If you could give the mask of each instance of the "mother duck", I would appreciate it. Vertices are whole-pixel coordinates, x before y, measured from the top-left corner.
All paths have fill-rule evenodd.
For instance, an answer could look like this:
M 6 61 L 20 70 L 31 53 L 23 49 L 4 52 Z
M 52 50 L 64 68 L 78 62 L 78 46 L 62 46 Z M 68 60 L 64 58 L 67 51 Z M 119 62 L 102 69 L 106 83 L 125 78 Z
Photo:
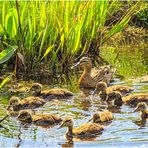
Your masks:
M 78 63 L 75 64 L 72 68 L 72 69 L 79 66 L 82 70 L 83 68 L 83 72 L 78 82 L 81 89 L 82 88 L 93 89 L 95 88 L 97 83 L 101 81 L 103 81 L 107 83 L 108 85 L 114 73 L 114 71 L 110 69 L 110 68 L 109 64 L 108 66 L 103 66 L 98 69 L 94 68 L 92 70 L 92 62 L 90 58 L 88 57 L 84 57 L 80 59 Z

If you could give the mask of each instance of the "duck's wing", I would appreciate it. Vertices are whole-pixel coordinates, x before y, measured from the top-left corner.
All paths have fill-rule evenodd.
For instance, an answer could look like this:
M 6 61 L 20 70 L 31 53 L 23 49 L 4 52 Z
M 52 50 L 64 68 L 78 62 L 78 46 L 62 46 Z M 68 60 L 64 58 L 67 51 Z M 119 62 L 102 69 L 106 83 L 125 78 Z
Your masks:
M 113 119 L 113 116 L 111 112 L 109 111 L 104 111 L 99 113 L 100 115 L 101 122 L 105 122 L 110 121 Z
M 90 136 L 94 134 L 96 134 L 100 132 L 104 129 L 103 126 L 98 124 L 93 123 L 91 124 L 84 124 L 77 128 L 73 129 L 74 134 L 77 135 L 86 136 Z
M 118 91 L 122 93 L 129 93 L 133 91 L 134 89 L 131 87 L 124 85 L 115 85 L 111 86 L 107 88 L 107 92 L 116 91 Z
M 100 69 L 94 68 L 92 69 L 91 73 L 91 77 L 97 82 L 103 81 L 107 83 L 108 85 L 111 79 L 112 79 L 115 72 L 115 69 L 111 69 L 110 66 L 103 66 L 99 68 Z
M 74 94 L 66 89 L 56 88 L 52 88 L 54 89 L 50 89 L 42 91 L 42 94 L 54 95 L 57 96 L 73 96 Z

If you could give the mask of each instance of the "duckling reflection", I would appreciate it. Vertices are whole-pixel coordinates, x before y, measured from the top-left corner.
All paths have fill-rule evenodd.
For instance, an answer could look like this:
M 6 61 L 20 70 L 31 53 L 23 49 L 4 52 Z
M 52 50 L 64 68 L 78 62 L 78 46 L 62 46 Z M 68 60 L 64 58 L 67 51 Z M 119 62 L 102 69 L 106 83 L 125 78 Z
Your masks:
M 95 137 L 99 134 L 102 133 L 103 129 L 104 131 L 104 127 L 101 125 L 94 123 L 90 123 L 81 125 L 80 127 L 74 128 L 73 127 L 73 122 L 71 118 L 65 118 L 62 123 L 60 127 L 58 128 L 67 127 L 68 129 L 68 130 L 66 134 L 66 138 L 69 139 L 71 139 L 75 137 L 78 138 L 88 138 Z
M 69 140 L 67 140 L 66 143 L 61 144 L 62 148 L 67 148 L 65 147 L 71 148 L 75 147 L 74 146 L 73 140 L 71 139 Z

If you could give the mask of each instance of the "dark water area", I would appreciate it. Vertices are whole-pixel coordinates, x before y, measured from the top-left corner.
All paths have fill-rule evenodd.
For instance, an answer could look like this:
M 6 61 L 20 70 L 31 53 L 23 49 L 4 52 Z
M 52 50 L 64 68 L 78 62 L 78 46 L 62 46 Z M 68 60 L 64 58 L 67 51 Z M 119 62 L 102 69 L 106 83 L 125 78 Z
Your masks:
M 67 116 L 73 117 L 74 123 L 74 127 L 77 127 L 86 122 L 90 119 L 93 114 L 101 109 L 108 109 L 113 111 L 114 119 L 111 123 L 105 126 L 105 129 L 102 134 L 93 139 L 88 139 L 82 140 L 74 138 L 72 143 L 68 143 L 65 138 L 66 128 L 58 129 L 58 125 L 51 128 L 44 128 L 33 125 L 21 125 L 15 118 L 11 118 L 7 119 L 0 124 L 0 147 L 67 147 L 120 147 L 148 147 L 148 122 L 142 122 L 140 119 L 139 113 L 132 113 L 134 109 L 128 106 L 124 105 L 120 108 L 110 108 L 105 104 L 100 104 L 99 97 L 95 96 L 84 97 L 77 86 L 77 77 L 73 76 L 76 79 L 73 79 L 74 82 L 67 86 L 69 90 L 76 92 L 74 97 L 70 99 L 66 100 L 53 100 L 49 102 L 44 106 L 36 109 L 35 113 L 50 113 L 55 114 L 63 118 L 63 119 Z M 148 82 L 147 77 L 142 77 L 148 74 L 148 48 L 144 45 L 140 46 L 122 48 L 118 49 L 112 48 L 108 49 L 102 49 L 102 56 L 107 59 L 113 66 L 117 68 L 117 74 L 122 75 L 125 79 L 121 79 L 116 76 L 111 84 L 111 85 L 118 84 L 123 84 L 134 87 L 134 93 L 143 92 L 148 92 Z M 5 94 L 6 95 L 0 95 L 0 119 L 5 115 L 9 97 Z M 117 54 L 120 49 L 120 53 L 117 57 Z M 48 87 L 53 87 L 53 85 Z

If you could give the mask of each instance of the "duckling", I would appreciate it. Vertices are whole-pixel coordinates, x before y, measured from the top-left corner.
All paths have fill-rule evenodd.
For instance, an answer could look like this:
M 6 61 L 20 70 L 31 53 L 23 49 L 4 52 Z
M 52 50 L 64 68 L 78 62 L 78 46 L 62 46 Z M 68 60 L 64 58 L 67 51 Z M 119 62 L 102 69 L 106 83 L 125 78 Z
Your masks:
M 60 127 L 58 128 L 67 127 L 68 127 L 68 132 L 66 133 L 66 137 L 67 139 L 75 137 L 82 138 L 90 137 L 94 137 L 101 133 L 104 129 L 105 128 L 101 125 L 94 123 L 90 123 L 81 125 L 80 127 L 74 128 L 73 127 L 73 122 L 71 118 L 65 118 L 62 123 Z
M 19 112 L 19 114 L 17 118 L 20 122 L 25 123 L 32 123 L 39 126 L 49 126 L 60 123 L 62 120 L 61 118 L 52 114 L 41 114 L 31 115 L 31 114 L 30 112 L 26 110 L 23 110 Z
M 93 93 L 94 94 L 98 93 L 96 94 L 98 94 L 102 91 L 107 93 L 107 94 L 113 91 L 117 91 L 121 93 L 123 95 L 127 94 L 133 91 L 133 88 L 130 87 L 125 85 L 115 85 L 107 87 L 107 84 L 104 82 L 101 82 L 97 83 L 96 87 Z
M 57 88 L 49 89 L 42 91 L 42 85 L 39 83 L 36 83 L 32 84 L 32 86 L 30 90 L 34 96 L 36 96 L 41 97 L 45 99 L 50 99 L 48 100 L 52 99 L 56 99 L 54 98 L 58 99 L 63 98 L 61 99 L 65 98 L 68 98 L 73 96 L 74 94 L 66 89 Z
M 106 100 L 108 104 L 112 104 L 112 103 L 117 106 L 122 106 L 123 103 L 122 98 L 122 94 L 120 92 L 116 91 L 113 91 L 109 93 L 107 99 Z
M 113 115 L 110 111 L 106 110 L 106 111 L 99 112 L 94 114 L 93 116 L 89 121 L 93 120 L 93 123 L 102 123 L 109 122 L 113 120 Z
M 14 111 L 17 111 L 25 109 L 32 109 L 37 108 L 44 105 L 46 102 L 45 100 L 38 97 L 33 97 L 35 96 L 28 97 L 21 100 L 19 99 L 21 98 L 17 97 L 14 96 L 10 98 L 9 103 L 7 110 L 8 110 L 12 107 Z
M 139 111 L 141 111 L 141 119 L 143 120 L 148 118 L 148 113 L 147 104 L 145 102 L 141 102 L 139 103 L 138 103 L 135 110 L 134 111 L 134 112 Z
M 88 88 L 93 89 L 95 88 L 97 83 L 101 81 L 105 81 L 108 84 L 110 81 L 112 77 L 114 72 L 112 72 L 109 66 L 105 66 L 100 68 L 101 69 L 96 69 L 96 68 L 92 70 L 92 62 L 90 58 L 88 57 L 84 57 L 82 58 L 81 58 L 79 62 L 72 67 L 72 69 L 76 67 L 80 66 L 80 68 L 84 70 L 78 82 L 81 89 L 82 88 Z
M 148 104 L 148 93 L 139 93 L 137 94 L 131 94 L 122 98 L 123 102 L 128 105 L 135 106 L 140 102 L 146 102 L 144 103 Z

